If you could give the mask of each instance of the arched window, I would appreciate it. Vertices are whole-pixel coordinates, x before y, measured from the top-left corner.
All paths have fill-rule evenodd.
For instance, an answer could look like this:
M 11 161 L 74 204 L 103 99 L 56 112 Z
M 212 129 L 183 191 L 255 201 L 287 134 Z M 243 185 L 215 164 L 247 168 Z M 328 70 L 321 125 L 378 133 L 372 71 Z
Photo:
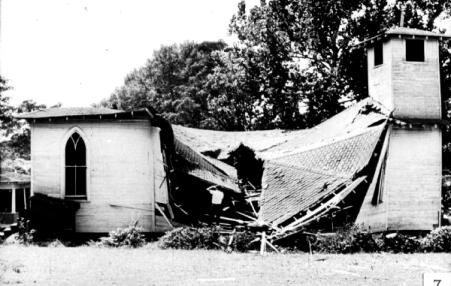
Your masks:
M 66 198 L 79 199 L 86 199 L 86 147 L 84 142 L 80 135 L 76 131 L 68 140 L 66 144 L 65 151 L 65 194 Z

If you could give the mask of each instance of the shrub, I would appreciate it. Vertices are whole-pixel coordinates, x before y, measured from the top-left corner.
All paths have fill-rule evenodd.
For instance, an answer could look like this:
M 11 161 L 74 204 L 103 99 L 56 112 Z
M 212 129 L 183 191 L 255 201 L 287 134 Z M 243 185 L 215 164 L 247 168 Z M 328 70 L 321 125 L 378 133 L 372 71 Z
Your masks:
M 145 242 L 144 234 L 143 236 L 142 232 L 142 228 L 138 227 L 136 222 L 135 224 L 126 228 L 118 228 L 114 231 L 109 232 L 108 237 L 104 237 L 100 238 L 100 242 L 98 245 L 102 246 L 115 247 L 132 247 L 134 248 L 142 246 Z
M 66 247 L 65 243 L 58 239 L 53 239 L 55 240 L 49 241 L 45 244 L 45 246 L 50 247 Z
M 256 249 L 257 245 L 258 244 L 252 243 L 256 236 L 255 234 L 249 231 L 242 231 L 224 235 L 220 233 L 220 229 L 216 227 L 192 228 L 194 227 L 180 227 L 182 228 L 177 228 L 166 233 L 159 241 L 159 246 L 164 249 L 168 248 L 181 249 L 222 249 L 228 251 L 234 251 L 245 252 L 252 249 Z M 229 243 L 232 235 L 233 238 L 229 246 Z
M 32 244 L 34 242 L 35 238 L 34 236 L 36 232 L 35 230 L 30 228 L 30 221 L 22 217 L 18 219 L 17 225 L 18 229 L 17 238 L 20 243 L 26 245 Z
M 168 248 L 183 249 L 219 249 L 220 245 L 219 241 L 220 235 L 218 229 L 214 227 L 195 228 L 191 227 L 181 227 L 170 231 L 160 238 L 159 242 L 159 246 L 164 249 Z
M 238 251 L 241 252 L 245 252 L 250 250 L 254 250 L 258 248 L 258 244 L 253 242 L 256 238 L 256 234 L 248 231 L 245 231 L 241 232 L 234 233 L 233 240 L 230 246 L 230 250 Z
M 345 253 L 368 252 L 374 252 L 379 250 L 379 248 L 371 233 L 366 232 L 362 230 L 356 226 L 352 226 L 344 229 L 344 230 L 328 235 L 323 235 L 319 234 L 312 242 L 312 249 L 313 251 L 329 253 Z
M 420 242 L 418 238 L 413 236 L 409 236 L 399 233 L 392 233 L 387 235 L 383 234 L 377 235 L 375 239 L 381 251 L 397 253 L 412 253 L 420 251 L 421 247 Z
M 426 251 L 439 252 L 451 252 L 451 226 L 445 226 L 431 231 L 426 237 L 425 236 L 421 242 L 422 249 Z

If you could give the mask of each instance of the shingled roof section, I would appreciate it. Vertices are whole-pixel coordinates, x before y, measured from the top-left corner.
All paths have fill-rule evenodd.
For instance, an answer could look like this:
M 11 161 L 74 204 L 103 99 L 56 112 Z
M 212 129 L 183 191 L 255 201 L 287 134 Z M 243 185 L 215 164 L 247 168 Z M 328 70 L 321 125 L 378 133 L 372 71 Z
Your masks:
M 349 177 L 365 167 L 370 159 L 373 151 L 379 139 L 385 125 L 381 125 L 376 127 L 370 128 L 363 133 L 349 136 L 325 145 L 302 151 L 296 151 L 288 155 L 270 160 L 272 162 L 278 163 L 286 166 L 301 167 L 309 170 L 327 173 L 331 173 L 335 175 Z
M 283 222 L 283 218 L 288 218 L 318 204 L 319 200 L 331 194 L 339 188 L 351 183 L 356 173 L 360 171 L 367 165 L 371 158 L 385 125 L 381 124 L 380 126 L 374 127 L 363 133 L 316 148 L 295 154 L 271 160 L 265 161 L 263 178 L 264 184 L 261 202 L 260 217 L 264 222 L 275 223 Z
M 18 114 L 15 115 L 16 118 L 25 119 L 33 119 L 52 118 L 61 117 L 80 116 L 101 115 L 105 115 L 125 113 L 121 110 L 110 109 L 106 108 L 82 107 L 69 107 L 67 108 L 52 108 L 34 111 L 33 112 Z
M 373 156 L 376 147 L 384 130 L 390 113 L 370 98 L 354 105 L 312 129 L 296 142 L 296 140 L 291 140 L 266 151 L 263 178 L 263 190 L 260 203 L 260 211 L 259 216 L 264 222 L 279 225 L 296 214 L 317 207 L 321 201 L 346 186 L 351 184 L 356 176 L 355 175 L 366 167 Z
M 259 216 L 264 222 L 277 225 L 316 204 L 322 199 L 341 186 L 352 182 L 349 178 L 340 177 L 312 171 L 303 168 L 283 165 L 268 161 L 265 165 L 265 174 L 263 178 L 263 184 L 264 188 L 260 203 L 261 204 Z

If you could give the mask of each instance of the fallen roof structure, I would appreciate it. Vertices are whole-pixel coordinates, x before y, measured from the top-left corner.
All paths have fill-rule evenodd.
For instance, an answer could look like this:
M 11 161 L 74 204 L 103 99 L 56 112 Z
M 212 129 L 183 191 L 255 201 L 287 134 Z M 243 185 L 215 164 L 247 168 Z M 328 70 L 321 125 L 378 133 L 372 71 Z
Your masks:
M 291 141 L 267 151 L 269 157 L 265 162 L 265 169 L 263 177 L 263 188 L 259 218 L 264 222 L 280 228 L 287 221 L 297 215 L 301 216 L 294 223 L 298 225 L 324 204 L 330 200 L 334 200 L 335 204 L 346 196 L 342 193 L 351 191 L 361 183 L 366 175 L 360 173 L 369 163 L 372 158 L 376 147 L 386 126 L 388 114 L 384 113 L 379 105 L 371 100 L 366 100 L 355 105 L 326 121 L 310 131 L 302 140 L 297 142 Z M 293 228 L 294 224 L 289 224 L 289 228 Z
M 376 147 L 384 136 L 390 112 L 373 100 L 369 98 L 355 104 L 342 112 L 311 129 L 292 131 L 275 130 L 242 132 L 230 132 L 194 129 L 178 126 L 173 127 L 175 138 L 200 153 L 222 160 L 227 160 L 231 153 L 241 144 L 252 148 L 258 157 L 264 160 L 264 167 L 258 219 L 260 223 L 268 225 L 277 231 L 278 236 L 306 225 L 335 206 L 372 174 L 363 171 L 374 157 Z

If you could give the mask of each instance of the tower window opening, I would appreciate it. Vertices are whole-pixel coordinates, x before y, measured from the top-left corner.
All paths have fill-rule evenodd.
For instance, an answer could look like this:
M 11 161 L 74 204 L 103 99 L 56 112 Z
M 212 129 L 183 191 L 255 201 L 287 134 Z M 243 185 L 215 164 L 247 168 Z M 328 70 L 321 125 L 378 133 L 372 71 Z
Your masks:
M 422 40 L 408 39 L 406 41 L 406 61 L 420 62 L 424 62 L 425 58 L 424 53 L 424 41 Z
M 383 46 L 382 42 L 378 42 L 374 47 L 374 66 L 378 66 L 383 64 Z

